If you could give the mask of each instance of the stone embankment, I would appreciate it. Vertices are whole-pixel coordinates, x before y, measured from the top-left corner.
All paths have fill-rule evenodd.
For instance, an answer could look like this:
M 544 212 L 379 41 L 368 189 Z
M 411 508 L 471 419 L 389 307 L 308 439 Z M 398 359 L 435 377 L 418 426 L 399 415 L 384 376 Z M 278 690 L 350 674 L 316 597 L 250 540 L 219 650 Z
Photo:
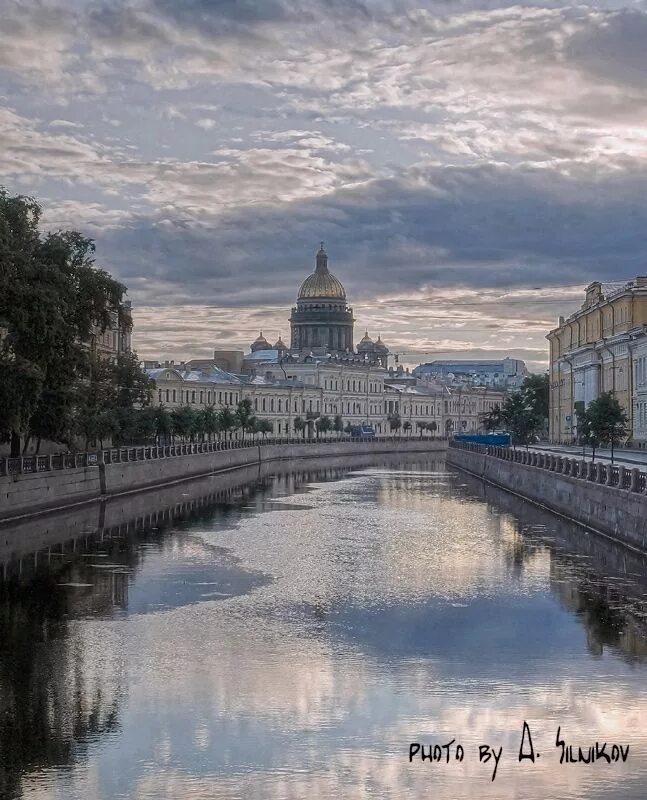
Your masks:
M 624 466 L 590 462 L 543 452 L 451 442 L 448 450 L 447 461 L 449 465 L 479 477 L 491 484 L 500 487 L 594 531 L 621 541 L 630 546 L 647 551 L 647 474 L 637 468 L 630 469 Z
M 439 439 L 406 439 L 381 438 L 370 440 L 325 440 L 306 442 L 268 440 L 264 442 L 215 442 L 154 447 L 120 448 L 89 453 L 37 456 L 14 459 L 0 459 L 0 522 L 93 500 L 216 473 L 271 461 L 385 453 L 421 453 L 445 451 L 447 442 Z

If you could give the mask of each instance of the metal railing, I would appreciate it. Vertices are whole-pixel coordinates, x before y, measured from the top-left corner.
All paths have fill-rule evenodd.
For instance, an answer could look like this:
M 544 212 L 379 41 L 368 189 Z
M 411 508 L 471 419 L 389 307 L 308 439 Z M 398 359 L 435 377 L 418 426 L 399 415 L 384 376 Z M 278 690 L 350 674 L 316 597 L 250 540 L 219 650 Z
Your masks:
M 511 448 L 450 441 L 448 446 L 453 449 L 459 449 L 486 455 L 503 460 L 550 471 L 588 482 L 600 484 L 647 496 L 647 473 L 637 468 L 628 468 L 623 465 L 599 463 L 557 455 L 549 452 L 524 450 Z
M 322 446 L 348 442 L 356 443 L 379 442 L 396 442 L 419 441 L 419 437 L 382 436 L 378 437 L 356 437 L 345 435 L 341 438 L 325 437 L 315 438 L 291 437 L 281 437 L 261 439 L 203 441 L 195 443 L 183 443 L 160 446 L 146 446 L 113 448 L 90 452 L 27 456 L 18 458 L 0 458 L 0 477 L 74 468 L 98 466 L 99 463 L 114 464 L 200 454 L 275 445 L 303 445 Z M 445 437 L 424 437 L 422 441 L 444 441 Z

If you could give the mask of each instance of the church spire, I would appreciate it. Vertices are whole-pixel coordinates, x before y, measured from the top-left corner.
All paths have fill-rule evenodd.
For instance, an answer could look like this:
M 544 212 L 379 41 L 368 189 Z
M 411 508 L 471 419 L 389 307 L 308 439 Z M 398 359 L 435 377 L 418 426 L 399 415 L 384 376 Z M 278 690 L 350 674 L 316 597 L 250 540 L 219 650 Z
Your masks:
M 321 245 L 316 257 L 316 273 L 328 273 L 327 260 L 327 255 L 324 249 L 324 243 L 322 240 Z

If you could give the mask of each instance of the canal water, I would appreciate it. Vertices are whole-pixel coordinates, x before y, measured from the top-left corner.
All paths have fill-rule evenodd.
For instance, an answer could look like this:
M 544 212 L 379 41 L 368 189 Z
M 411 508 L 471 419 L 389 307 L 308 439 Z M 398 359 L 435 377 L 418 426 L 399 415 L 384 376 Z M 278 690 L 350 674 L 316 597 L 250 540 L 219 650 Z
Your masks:
M 409 798 L 525 798 L 643 798 L 647 796 L 647 564 L 644 558 L 447 468 L 442 461 L 383 459 L 367 465 L 347 460 L 293 471 L 287 465 L 203 480 L 0 531 L 3 579 L 0 585 L 0 799 L 5 800 L 301 800 Z M 586 754 L 598 742 L 596 763 L 559 763 L 562 751 Z

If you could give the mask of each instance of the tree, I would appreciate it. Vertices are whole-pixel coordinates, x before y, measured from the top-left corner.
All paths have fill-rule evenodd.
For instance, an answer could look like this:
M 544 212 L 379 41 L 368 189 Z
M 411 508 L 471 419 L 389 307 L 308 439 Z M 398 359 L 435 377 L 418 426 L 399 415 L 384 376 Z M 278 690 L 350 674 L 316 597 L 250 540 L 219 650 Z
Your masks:
M 263 418 L 257 421 L 257 431 L 261 433 L 265 440 L 267 433 L 273 433 L 273 425 L 271 421 L 267 419 Z
M 427 427 L 429 431 L 433 434 L 435 434 L 438 428 L 437 422 L 433 421 L 429 423 L 428 423 Z
M 307 423 L 302 417 L 298 416 L 294 419 L 294 429 L 296 433 L 302 433 L 305 440 L 305 431 Z
M 352 435 L 353 431 L 353 427 L 351 423 L 349 422 L 345 425 L 344 429 L 344 433 L 349 434 L 347 435 Z
M 241 427 L 243 435 L 242 437 L 244 441 L 246 431 L 250 431 L 254 417 L 252 402 L 249 398 L 243 398 L 238 402 L 235 413 L 236 427 Z
M 491 432 L 491 431 L 500 429 L 503 425 L 501 408 L 499 404 L 496 404 L 492 409 L 487 412 L 482 413 L 479 418 L 481 424 L 485 431 Z
M 196 428 L 196 412 L 187 405 L 182 407 L 175 408 L 171 413 L 171 422 L 174 435 L 179 436 L 183 440 L 191 438 L 194 436 Z
M 212 440 L 214 434 L 219 433 L 219 419 L 218 414 L 213 405 L 207 405 L 202 411 L 202 428 L 208 439 L 208 442 Z
M 324 435 L 332 429 L 333 425 L 332 421 L 329 417 L 324 415 L 316 420 L 315 425 L 318 439 L 319 433 L 323 433 Z
M 164 405 L 160 405 L 154 408 L 155 420 L 155 429 L 158 445 L 165 445 L 172 433 L 172 420 L 169 412 Z
M 527 376 L 520 387 L 520 391 L 523 396 L 525 404 L 528 409 L 540 422 L 539 427 L 544 431 L 548 428 L 549 406 L 549 398 L 550 390 L 548 373 L 540 375 L 536 374 Z
M 407 420 L 403 423 L 402 428 L 409 437 L 412 429 L 412 423 L 408 420 Z
M 400 429 L 402 424 L 400 416 L 396 413 L 393 413 L 388 416 L 388 421 L 391 432 L 394 433 Z
M 418 421 L 417 423 L 417 427 L 420 434 L 420 437 L 422 440 L 424 431 L 428 429 L 428 425 L 427 423 L 422 421 Z
M 338 434 L 338 438 L 341 433 L 342 433 L 344 429 L 344 425 L 343 420 L 341 415 L 337 414 L 334 418 L 333 425 L 333 430 Z
M 588 427 L 589 434 L 601 444 L 609 444 L 611 448 L 611 462 L 614 463 L 614 446 L 629 434 L 628 417 L 612 391 L 601 394 L 590 403 L 585 413 L 585 423 Z
M 578 442 L 583 446 L 583 455 L 585 455 L 585 447 L 589 445 L 592 449 L 592 461 L 595 462 L 595 456 L 596 450 L 599 445 L 599 441 L 594 434 L 591 427 L 591 415 L 584 408 L 584 403 L 582 402 L 581 407 L 576 409 L 577 421 L 577 428 Z
M 75 231 L 61 231 L 42 236 L 39 230 L 41 210 L 36 201 L 22 196 L 11 197 L 0 188 L 0 330 L 0 368 L 3 378 L 8 413 L 0 417 L 3 426 L 0 434 L 12 439 L 12 454 L 19 454 L 20 438 L 29 432 L 34 414 L 33 433 L 60 441 L 70 441 L 76 400 L 75 390 L 88 371 L 89 351 L 87 345 L 94 327 L 103 332 L 110 326 L 114 316 L 120 318 L 124 287 L 105 272 L 93 266 L 94 243 Z
M 224 432 L 225 436 L 228 432 L 231 440 L 233 431 L 237 426 L 237 421 L 236 416 L 232 410 L 227 406 L 218 412 L 218 430 Z
M 538 414 L 535 408 L 530 405 L 522 392 L 517 392 L 506 397 L 501 407 L 500 415 L 504 428 L 510 432 L 512 439 L 513 445 L 519 444 L 528 447 L 543 424 L 543 420 Z

